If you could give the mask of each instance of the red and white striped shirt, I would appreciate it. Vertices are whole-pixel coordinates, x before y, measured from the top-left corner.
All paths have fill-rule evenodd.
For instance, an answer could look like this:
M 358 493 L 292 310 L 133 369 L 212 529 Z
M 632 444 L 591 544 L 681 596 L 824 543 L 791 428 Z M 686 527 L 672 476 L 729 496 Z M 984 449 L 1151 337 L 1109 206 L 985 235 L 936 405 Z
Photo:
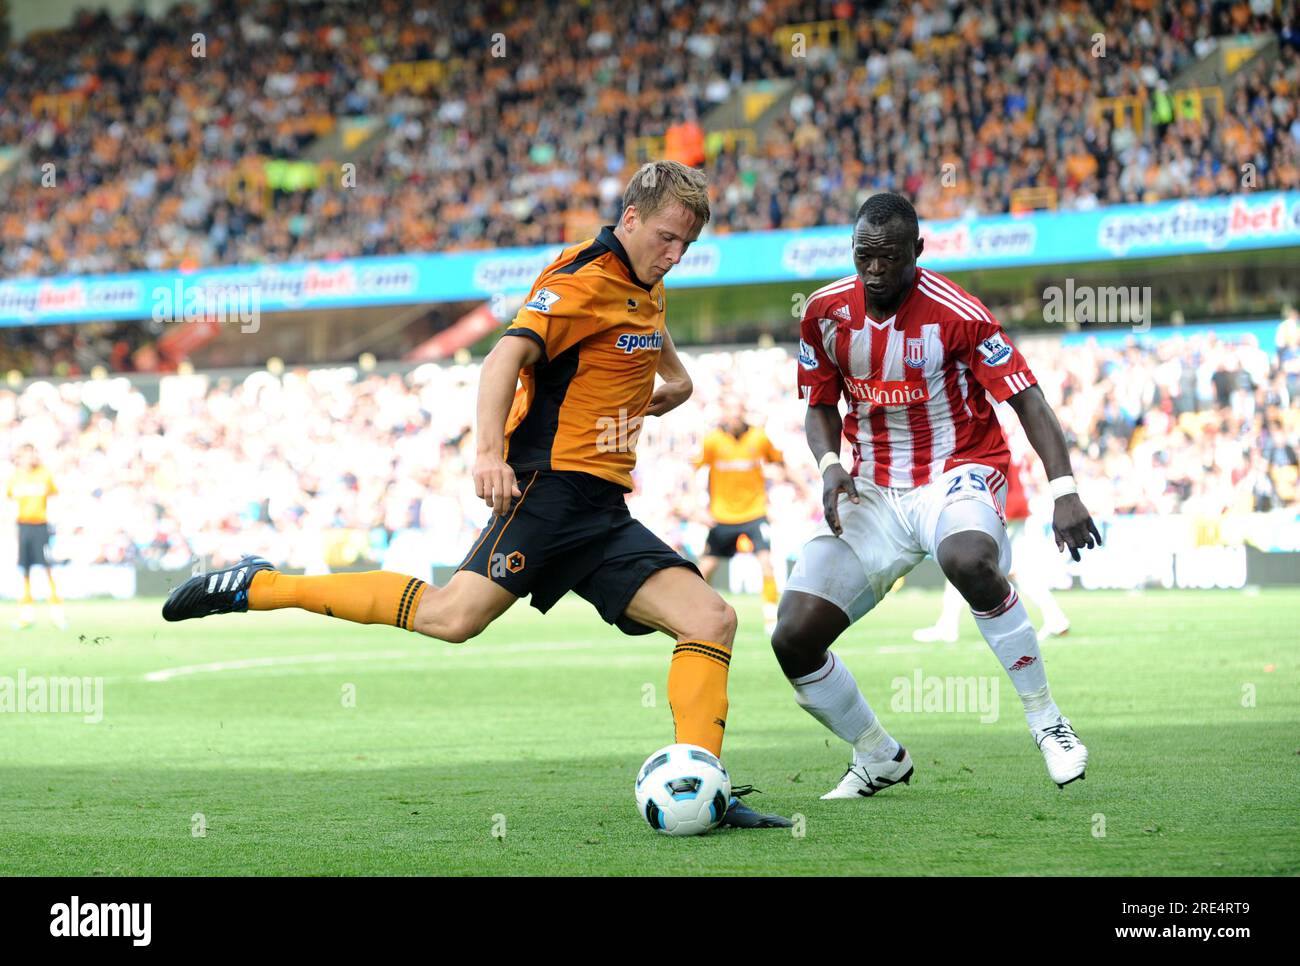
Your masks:
M 853 472 L 882 486 L 909 488 L 926 484 L 954 466 L 975 462 L 989 465 L 1006 475 L 1009 461 L 1007 442 L 985 391 L 1000 403 L 1037 382 L 1025 359 L 1008 340 L 997 320 L 979 300 L 938 273 L 918 267 L 913 284 L 893 317 L 878 321 L 866 316 L 864 287 L 856 273 L 815 291 L 803 310 L 797 382 L 801 396 L 811 405 L 837 405 L 842 395 L 848 406 L 843 432 L 855 451 Z

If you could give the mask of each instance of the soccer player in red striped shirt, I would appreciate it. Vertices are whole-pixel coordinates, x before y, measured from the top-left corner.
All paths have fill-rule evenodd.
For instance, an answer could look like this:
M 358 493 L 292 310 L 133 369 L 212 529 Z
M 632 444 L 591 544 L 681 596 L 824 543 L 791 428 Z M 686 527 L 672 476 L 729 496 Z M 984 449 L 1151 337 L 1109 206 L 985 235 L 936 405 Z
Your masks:
M 900 578 L 930 554 L 972 609 L 978 626 L 1022 700 L 1032 734 L 1058 786 L 1084 776 L 1088 752 L 1051 697 L 1033 624 L 1006 576 L 1011 560 L 1004 516 L 1008 445 L 986 394 L 1013 407 L 1046 470 L 1056 499 L 1053 523 L 1058 546 L 1079 560 L 1079 550 L 1100 544 L 1100 535 L 1075 491 L 1066 440 L 1029 367 L 984 304 L 947 278 L 915 264 L 924 249 L 914 208 L 901 196 L 886 192 L 869 198 L 859 210 L 852 239 L 856 272 L 813 293 L 802 315 L 797 387 L 808 405 L 805 425 L 808 442 L 822 472 L 825 525 L 805 546 L 782 596 L 772 646 L 801 706 L 853 747 L 853 759 L 842 780 L 825 798 L 864 798 L 912 776 L 909 752 L 885 731 L 848 670 L 828 649 L 845 629 L 875 606 Z M 841 432 L 852 449 L 852 471 L 840 463 Z

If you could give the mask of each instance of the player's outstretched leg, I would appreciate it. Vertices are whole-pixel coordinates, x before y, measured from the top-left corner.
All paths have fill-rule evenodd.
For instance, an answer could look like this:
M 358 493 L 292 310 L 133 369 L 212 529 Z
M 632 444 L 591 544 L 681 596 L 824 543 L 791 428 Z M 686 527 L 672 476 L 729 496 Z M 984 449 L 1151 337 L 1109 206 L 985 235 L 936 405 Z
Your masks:
M 720 758 L 728 709 L 727 680 L 736 624 L 735 611 L 702 579 L 687 567 L 670 567 L 654 572 L 636 591 L 624 613 L 628 619 L 660 630 L 676 639 L 668 677 L 668 695 L 675 728 L 674 742 L 699 745 Z M 733 787 L 733 796 L 721 825 L 725 827 L 754 828 L 791 827 L 792 823 L 782 816 L 761 814 L 742 803 L 739 798 L 753 791 L 752 786 Z
M 293 608 L 361 624 L 386 624 L 456 644 L 476 636 L 518 599 L 485 577 L 466 571 L 457 572 L 444 588 L 407 575 L 384 571 L 314 576 L 296 576 L 279 573 L 264 558 L 248 556 L 231 567 L 192 577 L 173 591 L 163 606 L 163 617 L 171 622 L 226 613 Z
M 1050 778 L 1060 786 L 1084 777 L 1089 753 L 1051 697 L 1036 632 L 1022 602 L 1000 568 L 1001 549 L 996 539 L 983 530 L 963 530 L 949 533 L 938 545 L 936 556 L 941 569 L 968 602 L 980 630 L 1007 673 L 1021 699 L 1034 740 L 1044 756 Z M 963 512 L 981 504 L 964 500 Z M 945 532 L 941 516 L 939 532 Z
M 873 594 L 865 585 L 861 564 L 851 549 L 836 537 L 816 537 L 807 544 L 779 606 L 777 626 L 771 640 L 777 660 L 793 687 L 797 703 L 823 725 L 853 746 L 853 756 L 838 786 L 821 797 L 825 799 L 867 798 L 895 784 L 910 782 L 914 769 L 909 753 L 883 727 L 847 667 L 829 651 L 830 646 L 851 623 L 850 613 L 859 617 L 874 604 Z M 818 574 L 856 575 L 847 585 L 840 579 L 841 603 L 795 588 L 819 582 Z M 822 580 L 821 592 L 837 595 L 836 585 Z

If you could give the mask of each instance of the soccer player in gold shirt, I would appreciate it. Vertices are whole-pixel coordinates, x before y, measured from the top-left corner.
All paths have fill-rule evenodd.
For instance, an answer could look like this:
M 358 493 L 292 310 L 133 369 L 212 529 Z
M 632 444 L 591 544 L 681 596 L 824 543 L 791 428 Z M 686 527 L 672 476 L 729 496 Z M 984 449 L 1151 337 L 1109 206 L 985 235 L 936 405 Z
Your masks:
M 708 534 L 705 552 L 700 561 L 700 571 L 707 582 L 722 558 L 731 559 L 738 552 L 753 552 L 757 557 L 763 576 L 762 598 L 765 629 L 769 636 L 775 626 L 778 594 L 771 559 L 764 462 L 784 467 L 784 457 L 761 428 L 748 425 L 741 405 L 732 403 L 721 426 L 703 439 L 701 452 L 695 462 L 697 467 L 708 467 L 710 511 L 714 524 Z
M 20 604 L 20 613 L 14 629 L 22 629 L 32 626 L 35 618 L 34 599 L 32 593 L 31 572 L 33 567 L 39 566 L 45 568 L 49 589 L 49 602 L 52 620 L 61 629 L 67 626 L 48 556 L 50 533 L 48 518 L 48 498 L 57 494 L 58 490 L 49 471 L 41 462 L 35 446 L 25 443 L 16 454 L 16 471 L 7 483 L 6 496 L 18 502 L 18 562 L 23 575 L 23 594 Z

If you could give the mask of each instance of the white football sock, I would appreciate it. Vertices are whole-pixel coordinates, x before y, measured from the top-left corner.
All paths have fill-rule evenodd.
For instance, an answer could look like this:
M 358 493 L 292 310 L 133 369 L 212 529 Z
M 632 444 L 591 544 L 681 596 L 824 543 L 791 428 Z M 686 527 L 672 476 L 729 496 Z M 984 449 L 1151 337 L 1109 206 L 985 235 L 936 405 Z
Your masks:
M 998 607 L 986 612 L 971 611 L 982 634 L 1006 672 L 1022 701 L 1030 727 L 1040 727 L 1060 714 L 1051 697 L 1034 627 L 1013 586 L 1006 599 Z
M 790 679 L 797 703 L 832 732 L 854 746 L 854 761 L 870 759 L 878 761 L 891 759 L 898 753 L 899 745 L 884 729 L 858 687 L 853 676 L 844 664 L 828 653 L 826 663 L 817 671 L 803 677 Z

